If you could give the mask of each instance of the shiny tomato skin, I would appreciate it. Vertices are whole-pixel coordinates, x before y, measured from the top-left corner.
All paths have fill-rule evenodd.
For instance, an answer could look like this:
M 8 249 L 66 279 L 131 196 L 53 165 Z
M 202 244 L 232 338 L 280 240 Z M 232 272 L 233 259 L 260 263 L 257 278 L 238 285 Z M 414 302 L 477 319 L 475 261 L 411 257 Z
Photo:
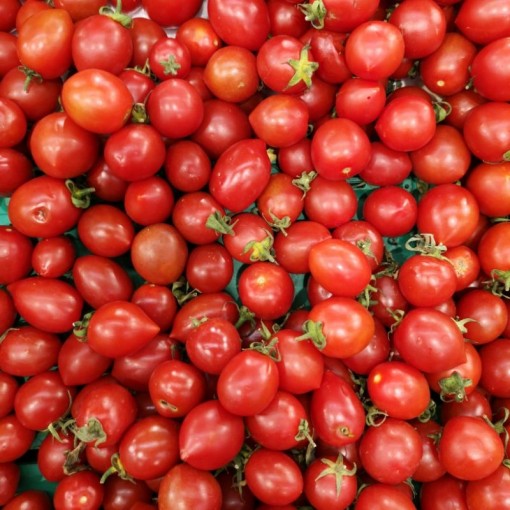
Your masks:
M 360 493 L 355 506 L 355 510 L 416 510 L 416 506 L 414 505 L 411 497 L 407 494 L 398 486 L 379 483 L 375 483 L 364 488 Z
M 24 427 L 14 413 L 12 413 L 0 419 L 0 462 L 5 463 L 14 461 L 22 457 L 30 448 L 35 437 L 35 431 Z
M 74 323 L 80 319 L 83 305 L 83 299 L 75 288 L 63 280 L 35 276 L 16 281 L 8 286 L 8 290 L 12 295 L 16 308 L 29 324 L 44 331 L 52 333 L 63 333 L 72 329 Z
M 15 496 L 21 477 L 21 471 L 19 465 L 11 462 L 0 463 L 0 504 L 3 505 L 9 501 Z
M 0 260 L 1 264 L 0 277 L 0 284 L 6 285 L 28 276 L 32 269 L 31 260 L 34 246 L 30 238 L 12 227 L 2 225 L 0 228 Z
M 20 186 L 30 180 L 33 176 L 33 166 L 31 161 L 22 152 L 10 148 L 0 149 L 0 197 L 9 197 Z
M 225 409 L 233 414 L 244 416 L 250 416 L 263 411 L 272 401 L 278 389 L 279 375 L 276 363 L 268 356 L 255 351 L 247 350 L 238 354 L 229 361 L 220 374 L 217 385 L 218 399 Z M 256 389 L 253 386 L 253 381 L 258 381 Z
M 79 507 L 85 510 L 100 510 L 104 493 L 104 489 L 100 482 L 99 475 L 91 471 L 81 471 L 64 478 L 57 486 L 53 498 L 53 503 L 56 510 L 69 510 Z
M 70 236 L 57 236 L 55 237 L 42 239 L 36 244 L 32 253 L 32 261 L 33 270 L 40 276 L 48 278 L 57 278 L 62 276 L 72 268 L 76 258 L 76 249 L 73 241 Z
M 0 372 L 0 419 L 8 415 L 13 411 L 14 405 L 14 401 L 15 395 L 19 387 L 19 383 L 17 379 L 13 376 L 9 374 L 4 372 Z
M 52 510 L 52 505 L 50 497 L 47 492 L 41 490 L 29 489 L 19 493 L 15 496 L 4 506 L 4 510 Z
M 150 19 L 163 27 L 177 26 L 194 17 L 200 9 L 201 4 L 200 0 L 192 0 L 184 5 L 176 0 L 142 0 L 142 6 L 146 11 Z
M 466 502 L 470 510 L 496 510 L 507 504 L 510 490 L 510 479 L 509 474 L 505 466 L 501 464 L 492 474 L 481 480 L 469 481 L 466 486 Z
M 220 38 L 213 28 L 211 23 L 208 19 L 201 17 L 194 17 L 184 22 L 177 28 L 176 35 L 176 39 L 187 47 L 190 53 L 190 57 L 192 66 L 198 66 L 202 67 L 206 65 L 213 53 L 222 46 L 222 42 Z
M 321 386 L 312 393 L 310 408 L 310 415 L 313 427 L 318 437 L 328 444 L 338 447 L 354 443 L 362 436 L 365 426 L 365 411 L 358 397 L 349 383 L 328 369 L 324 374 Z
M 351 120 L 344 118 L 329 119 L 318 128 L 312 139 L 311 152 L 312 161 L 316 170 L 322 177 L 332 180 L 345 180 L 360 173 L 369 162 L 371 153 L 371 148 L 369 138 L 360 126 Z
M 119 130 L 128 120 L 133 104 L 132 96 L 124 82 L 114 74 L 98 69 L 86 69 L 76 73 L 65 81 L 62 91 L 62 102 L 64 109 L 73 120 L 79 125 L 92 133 L 109 134 Z
M 247 139 L 235 143 L 222 153 L 213 168 L 209 183 L 209 190 L 213 197 L 224 207 L 235 213 L 245 209 L 255 201 L 269 182 L 271 170 L 271 164 L 266 151 L 266 144 L 260 139 Z
M 507 398 L 510 396 L 510 391 L 508 391 L 508 369 L 510 358 L 510 338 L 499 338 L 483 346 L 479 351 L 482 364 L 482 373 L 480 381 L 481 387 L 490 392 L 494 397 Z
M 156 336 L 159 331 L 159 326 L 137 305 L 128 301 L 118 300 L 106 303 L 96 310 L 89 321 L 86 332 L 87 340 L 91 348 L 103 356 L 113 358 L 132 354 L 141 348 Z
M 66 10 L 57 8 L 40 11 L 32 16 L 21 26 L 18 36 L 18 54 L 23 65 L 37 72 L 45 79 L 53 79 L 58 78 L 68 70 L 72 62 L 71 46 L 72 42 L 73 26 L 72 18 Z

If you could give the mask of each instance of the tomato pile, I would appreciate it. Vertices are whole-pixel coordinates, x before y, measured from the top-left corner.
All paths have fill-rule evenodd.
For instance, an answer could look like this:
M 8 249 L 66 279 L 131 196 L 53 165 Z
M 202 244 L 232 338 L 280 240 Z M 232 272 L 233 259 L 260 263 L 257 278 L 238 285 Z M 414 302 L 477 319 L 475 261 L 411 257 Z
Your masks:
M 2 0 L 0 9 L 0 206 L 6 213 L 0 232 L 0 504 L 7 510 L 185 510 L 256 509 L 381 510 L 501 510 L 510 506 L 510 0 L 185 0 L 126 0 L 113 6 L 105 0 Z M 28 467 L 36 465 L 44 487 L 31 487 L 24 477 Z

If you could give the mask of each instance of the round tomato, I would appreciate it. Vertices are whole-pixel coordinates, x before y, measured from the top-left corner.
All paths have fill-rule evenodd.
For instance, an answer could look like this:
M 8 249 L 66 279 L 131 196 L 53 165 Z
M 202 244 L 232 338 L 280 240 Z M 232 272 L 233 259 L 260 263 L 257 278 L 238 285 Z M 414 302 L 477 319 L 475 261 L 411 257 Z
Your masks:
M 101 508 L 104 492 L 103 484 L 101 484 L 99 475 L 91 471 L 85 470 L 73 474 L 65 478 L 57 484 L 53 498 L 53 503 L 56 510 L 71 510 L 78 507 L 84 510 L 98 510 Z

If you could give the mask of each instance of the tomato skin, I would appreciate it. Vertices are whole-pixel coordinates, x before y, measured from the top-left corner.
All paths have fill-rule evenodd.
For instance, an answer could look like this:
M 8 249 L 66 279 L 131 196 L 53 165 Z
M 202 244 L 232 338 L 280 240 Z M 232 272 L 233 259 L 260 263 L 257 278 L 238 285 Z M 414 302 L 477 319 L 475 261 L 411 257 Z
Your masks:
M 422 443 L 418 433 L 407 421 L 388 417 L 378 426 L 368 428 L 361 439 L 359 447 L 359 454 L 365 471 L 378 482 L 389 484 L 398 484 L 410 477 L 419 465 L 422 454 Z
M 351 33 L 345 45 L 345 56 L 347 65 L 353 74 L 361 78 L 369 80 L 378 80 L 388 78 L 399 66 L 404 57 L 405 43 L 401 31 L 393 25 L 377 20 L 364 22 L 356 27 Z
M 212 196 L 224 207 L 235 213 L 245 209 L 256 200 L 269 182 L 271 169 L 271 164 L 267 154 L 265 143 L 259 139 L 247 139 L 235 143 L 222 153 L 214 166 L 209 182 L 209 189 Z
M 407 313 L 395 329 L 393 335 L 393 343 L 400 355 L 406 362 L 424 372 L 436 372 L 440 370 L 447 370 L 465 361 L 464 337 L 455 322 L 447 315 L 432 308 L 414 308 Z
M 163 285 L 157 285 L 149 283 L 145 283 L 138 287 L 133 293 L 131 297 L 131 301 L 140 306 L 145 312 L 160 328 L 162 332 L 168 331 L 172 324 L 178 307 L 176 298 L 168 287 Z
M 158 494 L 158 504 L 159 510 L 173 510 L 180 507 L 201 510 L 220 510 L 222 506 L 222 494 L 220 485 L 211 473 L 207 471 L 199 470 L 185 463 L 180 463 L 173 467 L 163 478 L 161 482 Z
M 9 374 L 4 372 L 0 372 L 0 419 L 8 415 L 13 411 L 14 405 L 14 401 L 15 395 L 19 387 L 19 383 L 17 379 L 13 376 Z
M 0 97 L 0 114 L 2 117 L 3 123 L 0 132 L 0 147 L 1 149 L 13 147 L 22 142 L 27 131 L 27 121 L 22 109 L 12 100 L 6 97 Z
M 481 386 L 490 392 L 494 397 L 506 398 L 510 397 L 510 392 L 508 389 L 508 374 L 507 372 L 510 359 L 510 338 L 499 338 L 482 347 L 479 352 L 482 364 L 482 373 L 480 381 Z
M 148 18 L 135 16 L 133 19 L 132 26 L 130 31 L 133 44 L 133 55 L 130 65 L 133 67 L 138 66 L 143 67 L 146 61 L 149 56 L 150 50 L 157 40 L 167 37 L 165 29 L 152 19 Z
M 33 166 L 31 161 L 21 152 L 14 149 L 6 148 L 0 150 L 0 197 L 9 197 L 20 186 L 31 179 L 33 176 Z
M 37 72 L 45 79 L 53 79 L 58 78 L 68 70 L 72 62 L 71 47 L 72 36 L 74 28 L 72 19 L 68 12 L 63 9 L 56 8 L 41 11 L 28 18 L 20 28 L 18 36 L 18 54 L 23 65 Z
M 154 338 L 159 331 L 159 326 L 153 321 L 148 316 L 138 305 L 128 301 L 117 300 L 106 303 L 95 311 L 89 321 L 86 334 L 87 340 L 92 349 L 105 357 L 116 358 L 134 353 Z
M 417 228 L 420 233 L 429 233 L 433 235 L 436 243 L 441 243 L 449 248 L 461 245 L 468 240 L 475 229 L 479 219 L 479 208 L 476 200 L 468 189 L 453 184 L 442 184 L 431 189 L 423 195 L 418 205 Z
M 233 414 L 241 416 L 250 416 L 263 411 L 271 402 L 275 396 L 278 389 L 279 375 L 276 363 L 268 356 L 255 351 L 246 350 L 236 355 L 229 361 L 220 374 L 217 385 L 218 399 L 225 409 Z M 256 388 L 252 388 L 254 380 L 259 381 Z
M 24 455 L 29 449 L 35 437 L 35 431 L 27 428 L 23 426 L 14 413 L 12 413 L 0 419 L 0 463 L 5 463 L 15 461 Z
M 124 480 L 118 476 L 109 476 L 104 485 L 103 510 L 125 510 L 128 508 L 131 510 L 145 510 L 155 508 L 149 504 L 152 500 L 153 492 L 144 481 L 138 481 L 134 482 L 130 480 Z
M 374 333 L 375 329 L 373 318 L 366 309 L 353 299 L 347 297 L 333 296 L 313 306 L 310 312 L 309 319 L 315 323 L 321 323 L 323 333 L 325 337 L 325 345 L 319 349 L 323 354 L 334 358 L 343 358 L 355 355 L 368 345 Z
M 4 510 L 52 510 L 52 504 L 49 495 L 45 492 L 41 490 L 25 490 L 14 497 L 4 506 Z
M 164 223 L 156 223 L 148 226 L 136 233 L 131 246 L 131 260 L 136 272 L 149 282 L 158 285 L 167 285 L 177 280 L 184 270 L 188 254 L 188 249 L 184 238 L 175 227 Z
M 185 45 L 175 38 L 161 38 L 153 45 L 149 53 L 149 65 L 151 70 L 159 81 L 176 78 L 186 78 L 191 68 L 191 56 L 189 50 Z
M 156 84 L 150 77 L 134 69 L 127 68 L 118 75 L 125 84 L 132 96 L 134 103 L 144 103 L 148 97 L 149 93 L 153 90 Z
M 117 202 L 123 200 L 128 186 L 127 182 L 121 179 L 114 174 L 104 160 L 104 159 L 101 155 L 92 169 L 88 172 L 86 181 L 87 185 L 95 189 L 94 193 L 96 197 L 106 202 Z
M 220 38 L 213 28 L 211 23 L 208 19 L 200 17 L 194 17 L 184 22 L 177 28 L 176 35 L 176 39 L 187 47 L 190 53 L 191 62 L 192 66 L 197 66 L 201 67 L 205 66 L 214 52 L 222 46 L 222 42 Z
M 74 436 L 72 433 L 59 431 L 56 439 L 52 434 L 47 434 L 42 441 L 37 452 L 37 466 L 43 477 L 50 482 L 58 482 L 65 478 L 66 474 L 64 468 L 67 458 L 67 454 L 74 449 Z M 83 464 L 83 455 L 80 455 L 70 468 L 73 469 L 78 467 Z
M 385 484 L 376 483 L 366 487 L 360 493 L 355 506 L 355 510 L 416 510 L 416 506 L 413 504 L 412 499 L 397 486 Z
M 319 438 L 328 444 L 337 447 L 355 443 L 362 435 L 365 428 L 365 411 L 358 397 L 348 382 L 329 370 L 326 370 L 320 387 L 313 392 L 310 405 L 310 414 L 314 430 Z
M 170 80 L 166 80 L 158 84 L 153 90 L 148 98 L 147 107 L 147 112 L 151 121 L 152 126 L 163 136 L 173 139 L 185 138 L 195 132 L 201 124 L 204 114 L 204 109 L 202 100 L 199 94 L 193 86 L 183 79 L 175 78 Z
M 10 226 L 1 225 L 0 228 L 0 260 L 1 264 L 0 277 L 0 284 L 5 285 L 12 283 L 25 277 L 29 274 L 32 269 L 31 259 L 33 251 L 33 243 L 28 237 Z
M 467 416 L 458 416 L 452 418 L 444 425 L 438 449 L 439 459 L 449 474 L 464 481 L 481 480 L 495 472 L 504 458 L 504 446 L 498 434 L 483 418 Z
M 303 478 L 300 469 L 295 461 L 285 453 L 262 448 L 252 453 L 246 465 L 245 470 L 246 484 L 257 498 L 264 503 L 271 505 L 283 506 L 294 502 L 301 494 L 303 490 Z
M 109 134 L 119 130 L 128 120 L 133 103 L 133 99 L 127 87 L 119 77 L 109 72 L 98 69 L 86 69 L 76 73 L 67 79 L 64 83 L 61 96 L 64 109 L 71 118 L 75 122 L 83 128 L 93 133 L 104 134 Z
M 308 128 L 309 115 L 307 106 L 302 100 L 291 95 L 283 94 L 275 94 L 264 99 L 253 109 L 249 116 L 250 123 L 256 135 L 263 140 L 267 145 L 275 147 L 287 147 L 296 143 L 306 135 Z
M 13 298 L 16 308 L 29 324 L 44 331 L 52 333 L 63 333 L 72 329 L 73 323 L 79 320 L 83 305 L 83 300 L 75 288 L 60 279 L 36 277 L 22 279 L 10 284 L 7 288 Z
M 312 139 L 311 152 L 312 161 L 316 170 L 322 177 L 332 180 L 344 180 L 358 174 L 363 170 L 370 160 L 371 148 L 368 136 L 358 124 L 346 118 L 338 118 L 328 120 L 318 128 Z
M 69 236 L 58 236 L 56 237 L 42 239 L 35 245 L 32 254 L 32 261 L 33 270 L 40 276 L 48 278 L 57 278 L 62 276 L 72 268 L 76 258 L 76 249 L 73 242 Z
M 3 505 L 9 501 L 16 494 L 21 477 L 20 467 L 16 464 L 11 462 L 0 463 L 0 504 Z
M 5 32 L 0 32 L 0 56 L 2 57 L 0 60 L 0 77 L 4 76 L 12 69 L 21 64 L 17 52 L 17 37 L 13 34 Z
M 485 274 L 492 276 L 494 270 L 508 271 L 510 267 L 508 263 L 508 256 L 510 248 L 510 244 L 508 241 L 508 234 L 510 231 L 510 226 L 505 222 L 501 222 L 490 226 L 480 240 L 477 251 L 482 269 Z
M 0 370 L 8 374 L 19 377 L 29 377 L 48 370 L 55 365 L 61 346 L 60 340 L 56 334 L 43 331 L 31 326 L 26 325 L 7 331 L 0 345 Z
M 377 365 L 369 372 L 367 380 L 367 387 L 371 400 L 378 409 L 387 413 L 389 417 L 405 420 L 416 418 L 426 410 L 430 401 L 430 392 L 427 380 L 422 372 L 408 364 L 397 361 L 387 361 Z
M 469 481 L 466 485 L 466 501 L 467 505 L 470 510 L 496 510 L 507 504 L 510 490 L 510 478 L 506 467 L 503 465 L 498 467 L 494 473 L 481 480 Z
M 230 46 L 240 46 L 252 51 L 258 50 L 267 38 L 270 28 L 270 20 L 267 4 L 261 0 L 252 1 L 242 0 L 230 0 L 224 1 L 212 0 L 207 3 L 207 10 L 210 21 L 213 28 L 222 40 Z M 248 19 L 250 24 L 251 30 L 246 30 Z
M 420 490 L 420 502 L 423 510 L 446 510 L 450 509 L 459 510 L 467 510 L 467 505 L 465 499 L 465 482 L 454 478 L 447 474 L 436 480 L 430 481 L 423 484 Z
M 242 303 L 246 306 L 259 318 L 263 320 L 273 320 L 283 316 L 290 310 L 294 297 L 294 284 L 289 274 L 282 268 L 270 262 L 255 262 L 244 269 L 239 278 L 238 285 L 239 296 Z
M 84 510 L 100 510 L 104 493 L 104 489 L 100 482 L 99 476 L 91 471 L 81 471 L 64 478 L 57 486 L 53 498 L 53 503 L 56 510 L 70 510 L 78 507 Z
M 177 26 L 194 17 L 200 9 L 201 4 L 200 0 L 192 0 L 183 5 L 177 0 L 142 0 L 142 5 L 151 20 L 164 27 L 171 26 Z
M 123 466 L 129 475 L 138 480 L 146 480 L 155 479 L 165 475 L 170 469 L 178 463 L 179 459 L 178 441 L 180 425 L 176 421 L 159 416 L 151 416 L 139 420 L 131 426 L 123 436 L 119 446 L 119 456 Z

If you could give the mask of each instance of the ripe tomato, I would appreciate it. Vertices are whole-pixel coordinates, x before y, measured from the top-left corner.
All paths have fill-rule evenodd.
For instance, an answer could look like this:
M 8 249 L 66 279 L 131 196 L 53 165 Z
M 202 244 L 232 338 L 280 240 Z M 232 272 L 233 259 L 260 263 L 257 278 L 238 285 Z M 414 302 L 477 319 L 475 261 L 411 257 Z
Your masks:
M 500 278 L 504 281 L 506 276 L 506 272 L 510 270 L 508 255 L 510 249 L 510 245 L 508 235 L 510 231 L 510 223 L 503 222 L 492 225 L 485 233 L 480 241 L 477 252 L 480 260 L 481 267 L 485 274 L 497 279 Z
M 21 492 L 10 500 L 3 508 L 6 510 L 52 510 L 52 505 L 50 497 L 47 492 L 40 490 L 30 490 L 30 489 Z
M 126 508 L 142 510 L 146 510 L 148 505 L 149 510 L 153 508 L 149 503 L 152 501 L 153 491 L 149 488 L 147 484 L 142 481 L 124 480 L 118 476 L 109 476 L 104 484 L 103 510 L 121 510 Z
M 71 46 L 74 27 L 70 14 L 64 9 L 56 8 L 41 11 L 32 15 L 20 26 L 17 45 L 19 58 L 23 65 L 38 73 L 45 79 L 55 79 L 66 73 L 72 62 Z
M 35 437 L 35 431 L 27 428 L 23 426 L 14 413 L 12 413 L 0 419 L 0 463 L 6 463 L 14 461 L 22 457 L 30 448 Z
M 10 148 L 0 149 L 0 197 L 6 197 L 11 196 L 14 191 L 21 185 L 29 180 L 33 177 L 33 170 L 31 161 L 21 152 Z
M 17 491 L 21 477 L 21 471 L 19 465 L 11 462 L 0 463 L 0 503 L 2 506 L 13 498 Z
M 198 143 L 188 140 L 181 140 L 170 145 L 168 148 L 164 165 L 165 175 L 172 187 L 180 191 L 187 192 L 199 191 L 207 185 L 211 170 L 211 163 L 204 149 Z M 207 113 L 207 103 L 205 106 Z
M 238 287 L 239 297 L 242 303 L 259 318 L 263 320 L 273 320 L 283 316 L 290 310 L 294 299 L 294 283 L 290 276 L 283 268 L 270 262 L 255 262 L 244 269 L 241 274 L 238 281 Z
M 32 253 L 32 261 L 33 270 L 40 276 L 48 278 L 57 278 L 62 276 L 72 268 L 76 258 L 76 249 L 73 242 L 69 236 L 57 236 L 50 238 L 42 239 L 36 244 Z
M 0 148 L 10 148 L 15 146 L 22 142 L 27 131 L 27 121 L 24 112 L 16 102 L 6 97 L 0 97 L 0 113 L 3 123 L 0 129 Z
M 504 446 L 497 432 L 483 418 L 467 416 L 456 416 L 447 421 L 443 428 L 438 448 L 439 458 L 448 473 L 453 476 L 462 480 L 481 480 L 495 472 L 500 465 L 504 457 Z
M 181 42 L 175 38 L 161 38 L 153 45 L 149 53 L 149 64 L 151 71 L 155 75 L 158 80 L 162 81 L 174 78 L 186 78 L 191 68 L 191 56 L 187 47 Z
M 142 5 L 151 20 L 164 27 L 171 26 L 177 26 L 194 17 L 199 10 L 202 4 L 200 0 L 192 0 L 183 5 L 179 2 L 175 0 L 142 0 Z
M 495 397 L 506 398 L 510 397 L 510 392 L 508 389 L 508 368 L 510 357 L 510 338 L 499 338 L 483 346 L 479 352 L 482 365 L 482 373 L 480 381 L 481 386 L 488 391 Z
M 159 331 L 159 327 L 137 304 L 127 301 L 118 300 L 106 303 L 96 310 L 85 326 L 86 340 L 93 350 L 105 357 L 116 358 L 134 353 L 154 338 Z
M 336 296 L 355 297 L 363 291 L 371 279 L 371 268 L 363 252 L 356 246 L 346 241 L 339 239 L 327 239 L 312 246 L 309 252 L 309 264 L 311 274 L 318 283 Z
M 130 32 L 133 43 L 133 54 L 131 62 L 132 67 L 138 66 L 143 68 L 149 56 L 150 50 L 157 40 L 167 37 L 167 35 L 164 28 L 152 19 L 143 17 L 134 17 L 132 23 Z
M 98 69 L 85 69 L 74 74 L 66 80 L 62 89 L 62 104 L 66 112 L 76 124 L 93 133 L 109 134 L 119 130 L 128 120 L 133 103 L 133 99 L 127 87 L 121 79 L 112 73 Z
M 84 457 L 83 453 L 76 455 L 77 459 L 70 460 L 72 455 L 71 453 L 75 448 L 75 436 L 70 432 L 64 432 L 60 430 L 56 432 L 56 437 L 52 434 L 47 434 L 42 441 L 37 451 L 37 466 L 43 477 L 50 482 L 58 482 L 65 478 L 67 474 L 82 467 L 84 463 Z
M 379 141 L 371 142 L 371 157 L 369 162 L 365 168 L 360 172 L 359 176 L 368 184 L 379 186 L 399 185 L 408 177 L 412 169 L 412 163 L 410 157 L 406 152 L 400 151 L 394 151 Z
M 30 238 L 15 229 L 11 227 L 2 225 L 0 228 L 0 261 L 1 265 L 0 274 L 0 284 L 5 285 L 16 281 L 25 277 L 31 272 L 32 268 L 31 260 L 33 251 L 33 244 Z
M 222 46 L 222 42 L 220 38 L 213 28 L 211 23 L 208 19 L 201 17 L 194 17 L 179 25 L 176 31 L 176 39 L 187 47 L 189 51 L 192 66 L 205 66 L 213 54 Z
M 370 427 L 364 432 L 359 445 L 359 454 L 364 470 L 379 483 L 396 484 L 403 482 L 412 475 L 419 465 L 422 455 L 422 444 L 419 433 L 406 421 L 389 417 L 379 425 Z
M 414 505 L 411 497 L 402 490 L 400 486 L 377 483 L 365 487 L 360 493 L 355 506 L 355 510 L 416 510 L 416 506 Z
M 14 407 L 14 401 L 15 395 L 19 387 L 18 381 L 15 377 L 8 374 L 4 372 L 0 372 L 0 419 L 10 414 Z
M 101 484 L 99 475 L 91 471 L 85 470 L 73 474 L 65 478 L 57 484 L 53 498 L 53 504 L 56 510 L 70 510 L 79 507 L 85 510 L 100 510 L 104 493 L 103 485 Z
M 363 170 L 370 160 L 371 148 L 368 137 L 362 128 L 354 122 L 345 118 L 338 118 L 328 120 L 318 128 L 312 139 L 311 154 L 313 164 L 320 176 L 330 180 L 345 180 L 358 174 Z
M 510 479 L 508 471 L 504 465 L 501 465 L 490 475 L 480 480 L 469 481 L 466 485 L 466 502 L 470 510 L 496 510 L 507 503 L 510 487 Z
M 284 452 L 274 451 L 265 448 L 261 448 L 251 454 L 246 464 L 245 471 L 245 476 L 247 485 L 256 498 L 269 505 L 283 506 L 294 502 L 301 494 L 304 486 L 302 473 L 296 462 Z

